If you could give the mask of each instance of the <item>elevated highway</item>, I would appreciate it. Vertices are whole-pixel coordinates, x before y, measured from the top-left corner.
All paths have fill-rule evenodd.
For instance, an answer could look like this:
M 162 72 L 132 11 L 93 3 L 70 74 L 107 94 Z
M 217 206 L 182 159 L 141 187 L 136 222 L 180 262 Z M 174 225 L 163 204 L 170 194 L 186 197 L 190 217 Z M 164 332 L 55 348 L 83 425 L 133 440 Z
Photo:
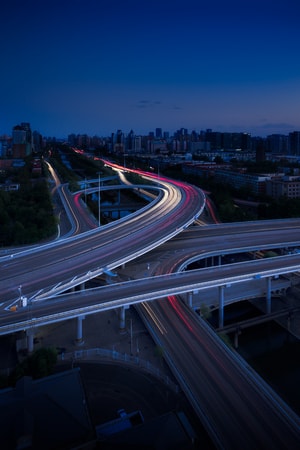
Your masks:
M 241 225 L 226 233 L 220 228 L 205 229 L 196 249 L 177 252 L 172 249 L 168 261 L 168 274 L 141 279 L 91 290 L 63 293 L 68 289 L 80 284 L 104 270 L 113 269 L 142 255 L 180 233 L 199 216 L 204 206 L 204 197 L 199 190 L 179 184 L 160 180 L 164 194 L 164 201 L 152 209 L 150 214 L 142 214 L 129 219 L 129 228 L 123 223 L 108 229 L 92 231 L 31 253 L 4 257 L 0 263 L 1 272 L 0 279 L 3 289 L 3 309 L 0 314 L 1 333 L 19 329 L 30 328 L 55 321 L 64 320 L 130 304 L 139 304 L 154 337 L 164 349 L 165 357 L 196 412 L 206 426 L 216 447 L 221 449 L 276 449 L 299 448 L 300 418 L 239 358 L 222 343 L 204 321 L 199 319 L 189 307 L 177 299 L 176 295 L 231 283 L 242 283 L 257 276 L 265 278 L 300 270 L 300 255 L 292 255 L 238 264 L 177 273 L 170 273 L 187 267 L 190 260 L 206 253 L 235 252 L 263 246 L 264 239 L 268 241 L 267 245 L 286 247 L 299 245 L 299 222 L 283 222 L 279 225 L 253 224 L 254 233 Z M 12 313 L 4 309 L 14 298 L 19 283 L 31 301 L 31 306 Z M 160 265 L 160 270 L 165 270 L 166 266 Z
M 22 286 L 23 293 L 26 297 L 38 299 L 44 298 L 48 295 L 58 294 L 78 285 L 102 273 L 107 270 L 111 270 L 149 251 L 179 233 L 200 215 L 204 207 L 205 198 L 200 190 L 180 183 L 173 185 L 166 181 L 160 180 L 161 194 L 160 201 L 153 200 L 149 207 L 143 208 L 125 220 L 121 220 L 116 223 L 98 228 L 71 238 L 60 240 L 50 244 L 16 253 L 3 256 L 0 261 L 1 302 L 6 305 L 18 299 L 18 287 Z

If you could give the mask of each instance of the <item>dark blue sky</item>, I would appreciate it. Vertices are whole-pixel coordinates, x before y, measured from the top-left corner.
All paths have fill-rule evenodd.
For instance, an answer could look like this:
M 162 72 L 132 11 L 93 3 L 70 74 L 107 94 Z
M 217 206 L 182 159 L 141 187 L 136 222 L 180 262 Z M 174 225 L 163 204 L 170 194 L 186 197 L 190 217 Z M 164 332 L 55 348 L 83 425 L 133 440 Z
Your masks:
M 262 136 L 274 133 L 285 133 L 300 129 L 300 60 L 299 56 L 300 36 L 300 2 L 296 0 L 51 0 L 10 0 L 1 6 L 0 19 L 1 80 L 0 91 L 0 134 L 11 133 L 12 127 L 21 122 L 30 122 L 32 128 L 45 136 L 65 137 L 70 133 L 83 133 L 105 136 L 118 129 L 128 132 L 132 129 L 138 134 L 145 134 L 157 127 L 172 132 L 182 127 L 198 131 L 209 128 L 219 131 L 243 131 Z

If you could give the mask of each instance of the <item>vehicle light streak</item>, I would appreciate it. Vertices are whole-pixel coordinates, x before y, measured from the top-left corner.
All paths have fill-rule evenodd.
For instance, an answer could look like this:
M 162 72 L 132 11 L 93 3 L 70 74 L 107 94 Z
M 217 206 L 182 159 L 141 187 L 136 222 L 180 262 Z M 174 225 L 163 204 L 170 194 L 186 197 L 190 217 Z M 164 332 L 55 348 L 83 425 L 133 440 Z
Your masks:
M 166 334 L 167 332 L 167 330 L 154 312 L 151 307 L 148 303 L 143 302 L 142 304 L 141 304 L 147 312 L 159 330 L 162 335 Z
M 190 324 L 186 319 L 180 310 L 178 306 L 178 301 L 176 297 L 174 296 L 170 296 L 169 295 L 168 300 L 172 306 L 175 310 L 177 314 L 182 320 L 185 324 L 188 329 L 192 332 L 194 332 L 194 331 Z

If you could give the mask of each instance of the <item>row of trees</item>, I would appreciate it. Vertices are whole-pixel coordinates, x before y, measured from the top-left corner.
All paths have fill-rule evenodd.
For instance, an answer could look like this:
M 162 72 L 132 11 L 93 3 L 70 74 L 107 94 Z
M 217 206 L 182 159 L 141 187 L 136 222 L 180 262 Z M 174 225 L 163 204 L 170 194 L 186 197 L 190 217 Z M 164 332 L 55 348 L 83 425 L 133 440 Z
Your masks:
M 57 228 L 57 223 L 53 213 L 53 207 L 46 179 L 43 177 L 32 177 L 30 161 L 27 161 L 25 167 L 14 173 L 10 174 L 12 181 L 20 186 L 17 191 L 0 190 L 0 245 L 5 246 L 28 244 L 35 243 L 54 235 Z

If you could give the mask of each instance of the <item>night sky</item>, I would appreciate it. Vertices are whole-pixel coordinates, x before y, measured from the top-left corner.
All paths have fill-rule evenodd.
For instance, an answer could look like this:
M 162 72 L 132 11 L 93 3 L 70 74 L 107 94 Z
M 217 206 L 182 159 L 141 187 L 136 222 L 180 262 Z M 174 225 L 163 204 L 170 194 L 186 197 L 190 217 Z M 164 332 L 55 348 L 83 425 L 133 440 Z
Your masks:
M 136 134 L 146 134 L 158 127 L 171 133 L 182 127 L 198 131 L 211 128 L 215 131 L 240 131 L 262 136 L 274 133 L 287 133 L 300 130 L 300 25 L 300 0 L 27 0 L 8 0 L 0 8 L 0 53 L 1 57 L 0 114 L 0 134 L 11 134 L 12 127 L 22 122 L 30 122 L 31 128 L 46 136 L 66 137 L 70 133 L 107 136 L 119 129 L 126 133 L 133 129 Z

